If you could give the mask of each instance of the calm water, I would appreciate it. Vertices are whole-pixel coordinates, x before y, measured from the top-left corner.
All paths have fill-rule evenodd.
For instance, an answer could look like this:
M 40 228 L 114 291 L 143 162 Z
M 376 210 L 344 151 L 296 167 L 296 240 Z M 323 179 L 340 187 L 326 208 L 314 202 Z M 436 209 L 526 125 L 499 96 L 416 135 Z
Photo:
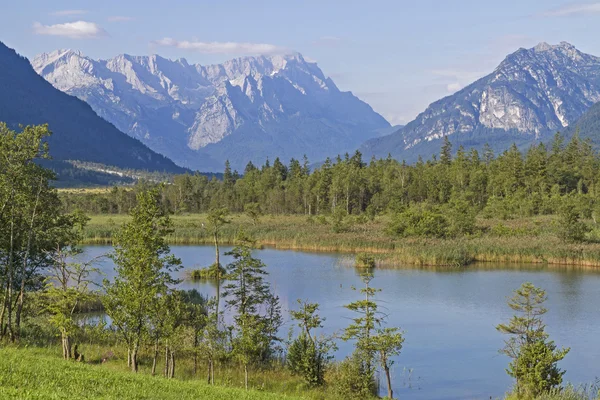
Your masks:
M 600 373 L 600 273 L 589 271 L 538 267 L 488 267 L 442 270 L 412 269 L 376 270 L 372 286 L 384 289 L 377 297 L 390 315 L 389 326 L 400 326 L 405 332 L 404 348 L 393 369 L 395 391 L 400 398 L 421 399 L 486 399 L 499 397 L 509 389 L 511 381 L 504 371 L 509 359 L 497 353 L 505 338 L 495 330 L 495 326 L 512 316 L 505 299 L 523 282 L 529 281 L 547 290 L 549 311 L 546 317 L 549 333 L 559 346 L 571 346 L 571 351 L 560 366 L 567 369 L 566 379 L 577 384 L 593 382 Z M 317 254 L 267 249 L 254 252 L 267 266 L 272 287 L 280 299 L 287 323 L 283 330 L 286 337 L 290 324 L 286 310 L 295 307 L 298 297 L 320 303 L 328 333 L 340 331 L 348 324 L 351 314 L 343 306 L 358 297 L 350 286 L 362 283 L 348 256 L 334 254 Z M 186 269 L 206 266 L 214 262 L 214 248 L 205 246 L 172 246 L 172 252 L 181 258 L 186 268 L 178 273 L 184 279 Z M 185 281 L 180 287 L 187 289 L 195 289 L 212 296 L 216 292 L 212 285 Z M 91 246 L 85 249 L 88 257 L 112 251 L 110 247 Z M 109 279 L 114 275 L 110 261 L 105 261 L 100 267 Z M 340 343 L 339 358 L 351 351 L 349 344 Z M 221 262 L 231 261 L 226 257 Z

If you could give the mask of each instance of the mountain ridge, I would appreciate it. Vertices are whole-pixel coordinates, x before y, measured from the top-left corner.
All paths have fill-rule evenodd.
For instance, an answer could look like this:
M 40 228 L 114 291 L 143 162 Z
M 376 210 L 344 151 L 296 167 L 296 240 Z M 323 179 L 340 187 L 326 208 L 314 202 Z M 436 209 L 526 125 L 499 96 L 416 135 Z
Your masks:
M 306 61 L 300 53 L 272 56 L 241 57 L 213 65 L 189 64 L 186 59 L 170 60 L 157 55 L 145 56 L 120 55 L 107 60 L 94 60 L 77 51 L 60 50 L 49 53 L 44 53 L 31 60 L 34 69 L 57 88 L 88 102 L 97 113 L 131 136 L 138 138 L 151 148 L 175 160 L 178 164 L 197 169 L 220 170 L 227 158 L 234 168 L 243 169 L 246 162 L 262 163 L 269 158 L 279 157 L 284 160 L 307 155 L 310 159 L 317 160 L 355 149 L 368 138 L 377 136 L 375 131 L 391 127 L 387 121 L 350 92 L 342 92 L 321 70 L 316 63 Z
M 360 148 L 367 156 L 386 156 L 389 152 L 393 157 L 414 161 L 419 156 L 426 158 L 431 156 L 433 148 L 439 149 L 439 140 L 448 135 L 453 143 L 459 144 L 468 138 L 473 147 L 480 148 L 487 142 L 506 141 L 511 138 L 528 142 L 536 141 L 575 122 L 590 106 L 600 100 L 600 57 L 583 53 L 567 42 L 552 46 L 543 42 L 530 49 L 521 48 L 507 56 L 492 72 L 453 94 L 436 101 L 402 129 L 388 136 L 368 141 Z

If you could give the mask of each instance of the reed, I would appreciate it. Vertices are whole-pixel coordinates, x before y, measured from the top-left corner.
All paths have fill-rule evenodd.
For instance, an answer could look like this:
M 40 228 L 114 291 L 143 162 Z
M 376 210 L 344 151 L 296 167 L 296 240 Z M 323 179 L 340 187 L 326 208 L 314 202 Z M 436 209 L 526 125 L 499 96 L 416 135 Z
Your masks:
M 476 234 L 459 238 L 439 239 L 425 239 L 413 238 L 395 239 L 384 234 L 388 221 L 386 216 L 378 217 L 373 221 L 363 221 L 349 224 L 343 231 L 333 232 L 330 225 L 317 223 L 313 219 L 295 215 L 279 216 L 264 216 L 257 225 L 246 215 L 233 215 L 232 222 L 224 227 L 221 234 L 221 244 L 232 245 L 236 243 L 236 236 L 241 229 L 256 239 L 258 245 L 280 249 L 319 252 L 340 252 L 354 254 L 364 253 L 373 256 L 377 265 L 387 267 L 409 264 L 419 266 L 465 266 L 475 262 L 558 264 L 577 266 L 600 267 L 600 242 L 592 237 L 585 243 L 575 244 L 564 243 L 557 237 L 557 225 L 553 216 L 545 216 L 511 220 L 479 219 Z M 173 216 L 174 232 L 167 239 L 171 245 L 193 245 L 212 244 L 212 236 L 205 227 L 207 215 L 199 214 Z M 101 215 L 92 217 L 84 232 L 84 244 L 111 244 L 113 234 L 128 217 L 121 215 Z

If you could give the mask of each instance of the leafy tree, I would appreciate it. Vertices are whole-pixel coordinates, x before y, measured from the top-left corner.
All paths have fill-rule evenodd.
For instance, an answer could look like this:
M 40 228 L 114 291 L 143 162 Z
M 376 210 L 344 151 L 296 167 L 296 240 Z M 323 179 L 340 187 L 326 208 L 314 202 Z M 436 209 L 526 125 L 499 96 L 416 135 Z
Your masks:
M 158 309 L 156 302 L 168 294 L 169 288 L 176 282 L 171 276 L 171 272 L 178 268 L 182 262 L 171 254 L 165 239 L 166 235 L 172 232 L 172 223 L 158 202 L 160 194 L 158 188 L 138 193 L 136 207 L 131 210 L 131 220 L 123 225 L 114 238 L 115 253 L 111 256 L 115 264 L 116 278 L 111 282 L 105 280 L 104 285 L 106 290 L 105 303 L 106 312 L 122 336 L 128 348 L 128 364 L 135 373 L 138 369 L 138 352 L 142 343 L 150 328 L 150 311 Z
M 69 261 L 81 254 L 81 250 L 76 247 L 59 248 L 52 256 L 51 266 L 46 280 L 47 284 L 45 292 L 46 308 L 50 315 L 49 322 L 59 330 L 61 338 L 63 358 L 68 359 L 73 356 L 72 347 L 72 338 L 79 328 L 77 321 L 73 316 L 81 304 L 95 298 L 94 294 L 90 287 L 92 283 L 90 275 L 98 271 L 93 266 L 97 258 L 86 262 L 75 262 Z
M 218 312 L 220 300 L 220 289 L 222 276 L 221 275 L 220 252 L 219 246 L 220 232 L 224 225 L 228 224 L 232 221 L 228 218 L 230 211 L 226 208 L 215 208 L 210 211 L 207 218 L 208 224 L 208 229 L 212 232 L 215 248 L 215 263 L 213 266 L 215 273 L 217 289 L 216 308 L 216 316 Z
M 222 315 L 215 315 L 216 311 L 216 300 L 212 299 L 207 304 L 207 322 L 195 337 L 195 347 L 199 354 L 203 356 L 207 362 L 207 382 L 214 385 L 214 372 L 216 359 L 217 360 L 227 355 L 227 332 L 218 328 L 222 323 Z
M 558 223 L 559 235 L 565 242 L 580 242 L 585 239 L 585 235 L 589 230 L 586 224 L 580 220 L 580 214 L 574 200 L 570 197 L 564 197 L 559 210 L 559 219 Z
M 509 307 L 518 313 L 506 324 L 500 324 L 495 328 L 500 332 L 511 336 L 505 343 L 505 347 L 500 351 L 512 359 L 506 372 L 512 377 L 516 379 L 515 393 L 519 396 L 525 398 L 535 398 L 561 385 L 564 372 L 559 369 L 557 363 L 565 357 L 569 349 L 558 349 L 545 331 L 546 326 L 541 317 L 548 311 L 543 305 L 547 298 L 545 291 L 529 283 L 525 283 L 514 292 L 514 296 L 508 300 Z
M 264 270 L 265 265 L 258 259 L 252 257 L 251 249 L 246 243 L 236 247 L 226 254 L 233 256 L 234 261 L 227 266 L 229 283 L 224 287 L 227 307 L 232 311 L 234 320 L 233 353 L 244 369 L 245 381 L 245 387 L 248 388 L 248 367 L 254 363 L 269 360 L 274 350 L 273 343 L 279 340 L 276 335 L 282 322 L 278 298 L 271 293 L 269 286 L 262 278 L 268 273 Z
M 393 397 L 393 392 L 390 372 L 390 368 L 393 364 L 393 359 L 391 358 L 400 354 L 404 340 L 402 334 L 398 328 L 384 328 L 382 329 L 378 329 L 372 340 L 377 360 L 384 371 L 386 377 L 388 396 L 391 400 Z
M 260 206 L 258 203 L 252 202 L 253 203 L 248 203 L 244 205 L 244 210 L 247 216 L 251 218 L 253 222 L 253 225 L 257 225 L 261 215 L 261 211 Z
M 325 371 L 327 364 L 332 358 L 328 353 L 336 348 L 331 339 L 323 336 L 317 337 L 312 331 L 315 329 L 322 328 L 323 319 L 317 314 L 318 308 L 318 304 L 299 300 L 298 300 L 299 307 L 299 311 L 290 311 L 292 319 L 296 320 L 298 325 L 301 329 L 300 335 L 292 341 L 288 349 L 287 359 L 287 364 L 290 370 L 293 374 L 300 375 L 310 385 L 321 385 L 324 383 Z
M 344 341 L 355 340 L 355 358 L 364 366 L 364 373 L 361 378 L 363 381 L 362 386 L 371 386 L 374 392 L 374 365 L 375 350 L 372 339 L 374 330 L 381 324 L 381 320 L 377 310 L 377 305 L 372 296 L 381 290 L 370 287 L 370 283 L 373 278 L 372 272 L 366 271 L 360 275 L 365 287 L 358 291 L 364 296 L 364 300 L 355 301 L 345 306 L 349 310 L 357 314 L 357 317 L 352 318 L 352 322 L 349 326 L 345 328 L 342 338 Z M 352 290 L 357 290 L 354 286 Z
M 18 133 L 9 129 L 6 124 L 0 123 L 0 202 L 0 259 L 4 267 L 0 272 L 0 289 L 2 293 L 2 307 L 0 311 L 0 338 L 8 334 L 11 341 L 18 341 L 28 291 L 41 288 L 43 280 L 41 270 L 50 264 L 58 246 L 66 246 L 71 237 L 65 233 L 73 230 L 75 219 L 61 215 L 61 203 L 56 190 L 49 183 L 55 178 L 53 173 L 39 165 L 41 161 L 48 158 L 48 147 L 44 140 L 50 135 L 47 125 L 25 127 Z

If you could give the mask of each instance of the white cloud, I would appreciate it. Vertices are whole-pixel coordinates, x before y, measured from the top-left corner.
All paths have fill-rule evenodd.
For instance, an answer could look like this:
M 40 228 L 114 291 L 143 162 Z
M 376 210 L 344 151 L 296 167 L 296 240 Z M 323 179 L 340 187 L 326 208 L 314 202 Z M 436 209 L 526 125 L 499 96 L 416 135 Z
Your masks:
M 447 85 L 447 91 L 450 93 L 454 93 L 458 91 L 462 88 L 462 86 L 460 83 L 456 82 L 455 82 Z
M 86 10 L 59 10 L 61 11 L 57 11 L 50 13 L 50 15 L 57 16 L 70 16 L 87 14 L 89 12 Z
M 76 21 L 67 23 L 51 25 L 43 25 L 38 22 L 34 23 L 33 28 L 35 33 L 41 35 L 61 36 L 78 39 L 81 38 L 94 38 L 106 36 L 107 32 L 97 24 L 95 23 L 83 21 Z
M 170 38 L 164 38 L 152 43 L 161 46 L 174 47 L 179 49 L 196 51 L 201 53 L 214 54 L 243 54 L 247 55 L 268 54 L 278 54 L 287 52 L 289 50 L 285 48 L 270 44 L 258 43 L 230 42 L 212 42 L 190 41 L 180 41 Z
M 593 2 L 591 3 L 579 3 L 567 5 L 562 7 L 540 13 L 538 16 L 543 17 L 562 17 L 575 16 L 589 14 L 595 14 L 600 13 L 600 2 Z
M 134 18 L 133 17 L 125 16 L 111 16 L 106 19 L 110 22 L 126 22 L 134 20 Z

